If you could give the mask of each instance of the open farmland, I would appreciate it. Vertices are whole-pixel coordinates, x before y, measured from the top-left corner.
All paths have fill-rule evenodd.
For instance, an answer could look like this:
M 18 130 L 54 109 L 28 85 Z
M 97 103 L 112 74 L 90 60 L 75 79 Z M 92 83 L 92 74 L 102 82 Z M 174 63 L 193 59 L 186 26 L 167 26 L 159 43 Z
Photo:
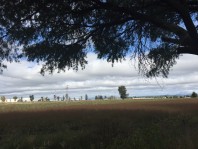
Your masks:
M 28 103 L 18 103 L 12 104 L 0 103 L 0 148 L 3 149 L 71 149 L 107 149 L 105 148 L 114 149 L 116 148 L 121 149 L 141 148 L 140 149 L 146 148 L 151 149 L 155 148 L 166 149 L 194 149 L 198 148 L 198 99 L 192 99 L 158 100 L 128 100 L 106 101 L 92 101 L 72 102 L 68 103 L 64 102 Z

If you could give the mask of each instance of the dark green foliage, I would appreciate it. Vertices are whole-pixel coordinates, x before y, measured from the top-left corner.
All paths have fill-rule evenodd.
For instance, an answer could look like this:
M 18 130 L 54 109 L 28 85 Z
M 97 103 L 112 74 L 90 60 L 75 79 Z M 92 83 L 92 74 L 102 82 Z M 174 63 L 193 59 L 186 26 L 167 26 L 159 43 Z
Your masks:
M 193 54 L 198 55 L 198 35 L 197 31 L 198 27 L 195 22 L 198 21 L 198 2 L 195 0 L 177 1 L 151 0 L 142 1 L 138 0 L 106 0 L 108 1 L 92 0 L 76 1 L 76 0 L 44 1 L 17 0 L 15 1 L 1 0 L 0 19 L 0 71 L 7 66 L 3 63 L 4 60 L 9 61 L 18 60 L 22 57 L 27 57 L 28 61 L 44 62 L 41 71 L 42 75 L 47 71 L 51 73 L 55 70 L 59 72 L 71 68 L 78 70 L 79 66 L 83 69 L 87 63 L 86 58 L 87 53 L 91 51 L 97 54 L 99 58 L 103 58 L 112 63 L 124 60 L 127 55 L 131 55 L 139 60 L 139 68 L 141 73 L 148 77 L 153 77 L 161 75 L 167 78 L 169 70 L 175 63 L 175 59 L 179 57 L 179 54 Z M 23 51 L 17 49 L 20 45 Z
M 123 99 L 127 97 L 127 91 L 125 86 L 119 86 L 118 89 L 120 95 L 120 99 L 121 98 Z
M 196 92 L 193 92 L 191 95 L 192 98 L 194 98 L 198 97 L 198 96 Z
M 40 44 L 31 46 L 24 49 L 25 50 L 27 55 L 28 55 L 28 59 L 29 61 L 33 61 L 35 60 L 39 62 L 40 61 L 44 61 L 46 62 L 43 66 L 41 70 L 41 74 L 44 74 L 46 70 L 50 71 L 50 73 L 52 73 L 54 69 L 63 70 L 64 70 L 66 66 L 69 68 L 73 68 L 76 70 L 78 70 L 78 65 L 82 66 L 83 69 L 85 63 L 86 65 L 87 61 L 85 59 L 86 54 L 85 53 L 82 49 L 82 46 L 78 44 L 69 45 L 53 44 L 52 45 L 49 43 L 42 43 Z
M 5 96 L 1 96 L 1 101 L 3 102 L 7 101 L 6 100 Z
M 141 70 L 148 73 L 146 73 L 147 77 L 151 76 L 153 77 L 157 75 L 157 76 L 161 74 L 163 75 L 161 76 L 167 77 L 169 73 L 169 69 L 176 63 L 176 58 L 178 58 L 178 55 L 176 51 L 175 52 L 175 48 L 167 44 L 164 44 L 157 48 L 151 49 L 150 54 L 149 52 L 148 57 L 150 60 L 150 67 L 149 71 L 146 71 L 146 67 L 147 67 L 146 65 L 144 70 L 143 68 Z M 145 66 L 143 65 L 140 66 L 143 67 Z
M 96 97 L 95 95 L 95 100 L 103 100 L 103 96 L 101 95 L 97 95 Z
M 29 98 L 30 96 L 30 101 L 33 101 L 34 99 L 34 95 L 30 95 Z
M 12 98 L 16 101 L 18 97 L 16 96 L 15 96 Z
M 60 99 L 59 95 L 58 97 L 57 95 L 57 101 L 61 100 Z
M 88 95 L 86 93 L 85 98 L 85 100 L 88 100 Z

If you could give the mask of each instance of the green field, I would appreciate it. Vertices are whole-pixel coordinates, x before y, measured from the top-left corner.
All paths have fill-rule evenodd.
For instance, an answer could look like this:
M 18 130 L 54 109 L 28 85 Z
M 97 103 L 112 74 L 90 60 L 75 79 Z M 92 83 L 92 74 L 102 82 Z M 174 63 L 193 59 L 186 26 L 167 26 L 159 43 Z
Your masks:
M 172 100 L 162 99 L 154 100 L 128 100 L 106 101 L 93 101 L 69 102 L 19 103 L 12 104 L 4 103 L 0 103 L 0 149 L 159 149 L 198 149 L 198 99 L 176 99 Z

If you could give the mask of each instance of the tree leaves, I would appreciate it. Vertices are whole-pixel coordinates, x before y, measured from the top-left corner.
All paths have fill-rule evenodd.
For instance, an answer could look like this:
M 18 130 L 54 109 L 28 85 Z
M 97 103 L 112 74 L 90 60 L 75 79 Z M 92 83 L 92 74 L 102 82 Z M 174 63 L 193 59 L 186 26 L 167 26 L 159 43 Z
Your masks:
M 99 58 L 107 59 L 108 62 L 122 61 L 128 55 L 135 55 L 139 60 L 139 67 L 142 73 L 148 77 L 152 77 L 161 75 L 167 77 L 170 69 L 175 63 L 175 59 L 182 53 L 198 54 L 198 42 L 197 27 L 194 22 L 197 18 L 196 10 L 198 5 L 195 1 L 189 0 L 187 2 L 179 1 L 149 0 L 145 1 L 133 0 L 110 0 L 106 1 L 90 0 L 78 1 L 74 0 L 46 1 L 17 0 L 13 2 L 5 0 L 1 0 L 0 13 L 0 39 L 9 45 L 13 49 L 18 49 L 12 47 L 20 46 L 23 48 L 21 55 L 27 57 L 29 61 L 43 62 L 43 66 L 41 72 L 43 75 L 48 70 L 51 74 L 56 69 L 59 71 L 72 68 L 76 70 L 80 67 L 83 69 L 88 61 L 85 60 L 87 52 L 91 51 L 88 45 L 92 45 L 96 49 L 92 50 L 97 54 Z M 19 56 L 15 56 L 10 48 L 5 48 L 3 44 L 0 44 L 0 69 L 4 60 L 11 61 Z M 7 49 L 6 51 L 2 49 Z
M 75 44 L 67 45 L 55 43 L 50 43 L 45 41 L 28 47 L 27 46 L 24 50 L 25 54 L 28 58 L 29 61 L 35 61 L 40 62 L 40 61 L 44 62 L 43 66 L 40 73 L 44 75 L 45 71 L 49 71 L 51 74 L 57 68 L 59 73 L 62 69 L 63 72 L 67 66 L 68 69 L 72 68 L 76 70 L 78 70 L 78 66 L 80 65 L 83 69 L 85 66 L 85 64 L 87 63 L 86 59 L 85 61 L 86 53 L 83 46 L 78 44 Z
M 160 74 L 164 77 L 168 77 L 169 71 L 171 67 L 175 64 L 176 64 L 176 59 L 180 56 L 177 54 L 176 47 L 173 46 L 168 44 L 163 44 L 158 47 L 153 49 L 149 52 L 148 57 L 150 60 L 150 68 L 148 72 L 146 72 L 146 76 L 149 77 L 155 77 L 160 75 Z

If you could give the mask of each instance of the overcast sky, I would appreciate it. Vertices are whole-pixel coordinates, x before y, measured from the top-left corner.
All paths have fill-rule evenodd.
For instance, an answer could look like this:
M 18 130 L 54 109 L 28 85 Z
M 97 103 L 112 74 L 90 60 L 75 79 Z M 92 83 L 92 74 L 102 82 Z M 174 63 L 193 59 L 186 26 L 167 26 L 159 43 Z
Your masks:
M 96 55 L 92 54 L 88 54 L 88 64 L 84 70 L 80 70 L 77 72 L 70 70 L 63 73 L 55 73 L 52 75 L 45 74 L 47 75 L 43 76 L 39 73 L 41 66 L 36 64 L 23 61 L 19 63 L 15 63 L 7 64 L 8 68 L 0 76 L 0 96 L 4 95 L 8 98 L 15 96 L 22 97 L 29 97 L 30 94 L 34 94 L 36 98 L 43 96 L 53 97 L 54 94 L 61 96 L 65 95 L 68 91 L 69 96 L 73 98 L 78 98 L 82 95 L 84 99 L 85 94 L 88 94 L 89 98 L 95 97 L 95 95 L 104 95 L 108 96 L 112 95 L 117 96 L 119 95 L 117 90 L 119 85 L 125 85 L 130 96 L 166 95 L 189 94 L 193 91 L 198 91 L 198 57 L 193 55 L 187 55 L 181 56 L 177 63 L 172 69 L 168 79 L 164 79 L 160 78 L 150 80 L 142 77 L 138 75 L 138 71 L 134 67 L 134 63 L 128 59 L 127 59 L 121 63 L 115 63 L 114 67 L 112 67 L 111 63 L 108 63 L 104 60 L 100 60 L 96 58 Z M 68 90 L 65 89 L 68 85 Z

